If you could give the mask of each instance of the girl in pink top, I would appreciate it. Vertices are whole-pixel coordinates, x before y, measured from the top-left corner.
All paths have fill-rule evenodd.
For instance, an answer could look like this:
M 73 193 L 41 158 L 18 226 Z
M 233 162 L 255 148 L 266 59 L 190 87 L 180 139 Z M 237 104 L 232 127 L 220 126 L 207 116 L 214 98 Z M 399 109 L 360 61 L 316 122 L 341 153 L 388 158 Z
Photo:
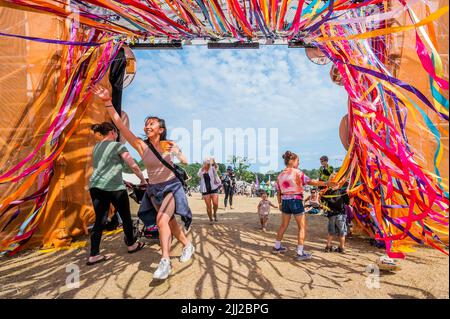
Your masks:
M 281 241 L 288 226 L 292 215 L 294 216 L 298 227 L 298 246 L 296 259 L 300 261 L 310 259 L 311 255 L 303 250 L 305 235 L 306 222 L 305 217 L 303 203 L 303 187 L 305 184 L 317 186 L 324 186 L 328 184 L 322 181 L 312 180 L 301 171 L 298 169 L 299 163 L 299 159 L 298 155 L 287 150 L 283 156 L 286 167 L 279 175 L 277 179 L 277 195 L 279 207 L 281 207 L 282 215 L 282 221 L 276 236 L 275 246 L 272 251 L 275 253 L 281 253 L 286 251 L 287 249 L 281 245 Z

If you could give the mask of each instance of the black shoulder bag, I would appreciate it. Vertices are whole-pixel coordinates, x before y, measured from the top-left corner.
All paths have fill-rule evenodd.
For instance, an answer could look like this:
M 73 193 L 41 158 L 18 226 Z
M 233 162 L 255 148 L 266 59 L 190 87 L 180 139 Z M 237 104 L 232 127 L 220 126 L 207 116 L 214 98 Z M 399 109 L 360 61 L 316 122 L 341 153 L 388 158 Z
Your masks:
M 187 182 L 190 178 L 186 171 L 180 166 L 176 164 L 173 164 L 173 166 L 166 161 L 149 141 L 146 142 L 150 149 L 160 161 L 160 162 L 175 174 L 175 175 L 180 181 L 184 189 L 187 190 L 188 184 L 187 186 Z

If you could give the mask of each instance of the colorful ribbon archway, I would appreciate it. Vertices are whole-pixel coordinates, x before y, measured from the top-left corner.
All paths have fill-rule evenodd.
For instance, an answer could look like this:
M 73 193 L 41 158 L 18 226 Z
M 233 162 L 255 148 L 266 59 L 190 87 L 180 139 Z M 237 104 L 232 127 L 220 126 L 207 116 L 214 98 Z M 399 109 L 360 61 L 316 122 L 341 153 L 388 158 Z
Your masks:
M 353 197 L 359 223 L 372 237 L 385 241 L 388 255 L 402 258 L 410 242 L 429 245 L 447 254 L 449 201 L 448 194 L 448 126 L 448 61 L 440 57 L 448 52 L 448 41 L 438 41 L 448 29 L 448 1 L 392 0 L 351 1 L 347 0 L 114 0 L 65 1 L 55 0 L 0 0 L 0 40 L 2 44 L 11 43 L 0 53 L 0 60 L 19 67 L 0 71 L 0 87 L 12 91 L 1 96 L 0 101 L 14 116 L 14 125 L 2 123 L 2 158 L 0 169 L 0 228 L 1 238 L 0 251 L 14 253 L 32 243 L 56 244 L 56 237 L 62 241 L 85 231 L 67 231 L 76 219 L 88 220 L 79 209 L 73 218 L 52 218 L 67 213 L 67 208 L 57 198 L 65 196 L 62 192 L 52 197 L 54 190 L 68 188 L 55 180 L 67 174 L 62 163 L 85 163 L 87 159 L 61 157 L 61 153 L 76 141 L 85 113 L 96 110 L 91 98 L 90 87 L 102 79 L 121 45 L 134 42 L 209 41 L 273 42 L 284 44 L 294 41 L 318 47 L 337 67 L 349 96 L 349 120 L 351 143 L 337 180 L 350 180 L 349 191 Z M 13 59 L 15 45 L 20 53 L 15 59 L 22 59 L 18 65 Z M 20 15 L 21 19 L 8 19 L 7 14 Z M 85 191 L 78 185 L 79 192 Z M 38 56 L 44 50 L 46 55 Z M 22 91 L 16 94 L 18 86 Z

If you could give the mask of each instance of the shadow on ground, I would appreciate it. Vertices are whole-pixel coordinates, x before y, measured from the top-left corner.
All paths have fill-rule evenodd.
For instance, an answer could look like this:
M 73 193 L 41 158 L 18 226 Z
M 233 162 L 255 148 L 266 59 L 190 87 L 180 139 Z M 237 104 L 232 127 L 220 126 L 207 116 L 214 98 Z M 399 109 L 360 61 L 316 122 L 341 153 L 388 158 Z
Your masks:
M 205 214 L 194 214 L 194 224 L 189 235 L 196 247 L 195 260 L 183 265 L 177 259 L 182 251 L 180 245 L 174 241 L 173 265 L 174 273 L 167 281 L 151 280 L 160 257 L 158 243 L 150 243 L 141 251 L 135 254 L 128 254 L 123 244 L 122 233 L 105 237 L 102 243 L 102 252 L 111 255 L 111 260 L 90 267 L 85 265 L 88 249 L 68 250 L 50 253 L 26 252 L 13 257 L 0 259 L 0 298 L 328 298 L 332 297 L 343 298 L 426 298 L 445 297 L 445 288 L 448 298 L 448 259 L 443 261 L 443 268 L 447 262 L 447 284 L 444 288 L 443 295 L 435 296 L 425 284 L 423 289 L 420 281 L 410 282 L 414 275 L 402 270 L 399 274 L 381 275 L 380 280 L 383 289 L 367 289 L 365 268 L 382 255 L 383 251 L 370 246 L 367 239 L 357 237 L 349 240 L 347 254 L 325 253 L 326 219 L 321 216 L 308 216 L 307 248 L 313 255 L 313 260 L 305 262 L 295 262 L 296 229 L 293 221 L 287 232 L 284 243 L 290 251 L 283 255 L 272 255 L 271 250 L 279 220 L 278 213 L 271 216 L 268 232 L 264 233 L 258 229 L 257 218 L 255 212 L 220 212 L 220 222 L 210 226 Z M 407 262 L 425 268 L 429 265 L 422 257 L 411 256 Z M 71 286 L 76 277 L 72 271 L 78 267 L 80 272 L 78 288 Z M 431 255 L 429 260 L 442 260 L 442 256 Z

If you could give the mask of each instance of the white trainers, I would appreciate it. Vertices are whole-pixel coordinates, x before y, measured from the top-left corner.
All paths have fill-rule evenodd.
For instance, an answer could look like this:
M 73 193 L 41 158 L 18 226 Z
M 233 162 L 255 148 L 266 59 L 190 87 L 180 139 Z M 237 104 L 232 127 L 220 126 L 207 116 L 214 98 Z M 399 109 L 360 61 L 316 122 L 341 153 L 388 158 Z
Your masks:
M 183 247 L 182 254 L 180 257 L 180 262 L 183 263 L 188 262 L 192 257 L 195 251 L 195 249 L 191 242 L 189 245 L 184 248 Z
M 162 280 L 167 279 L 169 275 L 170 275 L 172 270 L 171 267 L 170 260 L 164 258 L 163 260 L 162 258 L 158 266 L 158 267 L 154 273 L 153 276 L 154 279 L 158 279 Z

